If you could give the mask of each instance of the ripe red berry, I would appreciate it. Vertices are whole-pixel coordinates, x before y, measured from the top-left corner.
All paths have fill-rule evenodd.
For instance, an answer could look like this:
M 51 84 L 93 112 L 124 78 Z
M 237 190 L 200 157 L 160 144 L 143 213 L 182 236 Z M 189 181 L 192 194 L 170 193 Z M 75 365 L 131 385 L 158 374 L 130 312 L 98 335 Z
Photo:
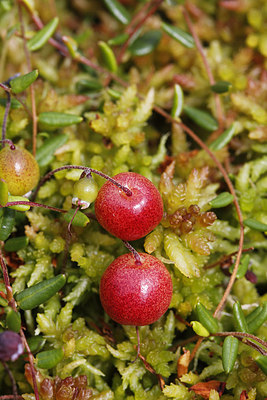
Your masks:
M 104 228 L 112 234 L 123 240 L 130 241 L 138 239 L 146 235 L 150 232 L 158 225 L 162 218 L 163 214 L 163 203 L 159 192 L 150 180 L 139 174 L 131 172 L 117 174 L 116 176 L 112 178 L 131 191 L 132 195 L 128 195 L 121 189 L 111 182 L 107 181 L 100 190 L 96 199 L 95 206 L 95 211 L 97 219 Z
M 130 253 L 121 256 L 114 260 L 106 270 L 102 277 L 100 284 L 100 297 L 102 305 L 107 314 L 115 321 L 124 325 L 130 325 L 141 326 L 153 323 L 159 319 L 167 310 L 170 304 L 172 296 L 172 282 L 170 274 L 162 262 L 155 257 L 144 253 L 139 253 L 141 260 L 141 265 L 137 264 L 134 256 Z
M 40 176 L 38 164 L 35 159 L 30 152 L 23 148 L 16 147 L 14 150 L 7 146 L 0 151 L 0 177 L 6 182 L 8 186 L 8 190 L 11 195 L 16 195 L 20 196 L 25 194 L 34 188 L 37 184 Z

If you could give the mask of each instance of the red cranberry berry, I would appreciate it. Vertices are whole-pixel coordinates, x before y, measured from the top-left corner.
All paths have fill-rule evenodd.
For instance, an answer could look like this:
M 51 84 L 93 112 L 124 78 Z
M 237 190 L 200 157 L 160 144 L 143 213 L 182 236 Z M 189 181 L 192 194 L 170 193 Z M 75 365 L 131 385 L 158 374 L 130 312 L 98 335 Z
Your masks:
M 121 256 L 114 260 L 106 270 L 102 277 L 100 284 L 100 297 L 102 305 L 107 314 L 115 321 L 124 325 L 130 325 L 141 326 L 151 324 L 158 320 L 167 310 L 170 304 L 172 296 L 172 282 L 170 274 L 162 262 L 155 257 L 144 253 L 139 253 L 141 263 L 137 263 L 133 254 L 129 253 Z
M 95 204 L 95 212 L 98 221 L 107 231 L 121 239 L 126 241 L 130 241 L 138 239 L 146 235 L 150 232 L 158 225 L 162 218 L 163 214 L 163 203 L 159 192 L 150 180 L 139 174 L 131 172 L 117 174 L 116 176 L 112 178 L 131 191 L 131 195 L 126 194 L 124 191 L 108 180 L 102 187 L 98 193 Z
M 3 361 L 13 361 L 17 360 L 24 350 L 24 347 L 21 338 L 19 334 L 12 331 L 6 331 L 0 333 L 0 360 Z
M 30 152 L 23 148 L 18 148 L 12 149 L 7 146 L 0 151 L 0 178 L 4 179 L 8 186 L 9 194 L 17 196 L 23 195 L 31 190 L 36 186 L 39 180 L 40 173 L 38 164 L 35 159 Z

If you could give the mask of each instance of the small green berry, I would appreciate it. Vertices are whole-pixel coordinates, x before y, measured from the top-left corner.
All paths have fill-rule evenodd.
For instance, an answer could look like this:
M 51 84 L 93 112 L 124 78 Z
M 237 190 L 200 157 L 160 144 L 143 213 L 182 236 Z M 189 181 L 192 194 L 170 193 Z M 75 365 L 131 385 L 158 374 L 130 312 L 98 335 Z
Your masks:
M 0 151 L 0 179 L 3 179 L 7 183 L 9 194 L 16 196 L 21 196 L 25 194 L 31 190 L 37 185 L 40 176 L 38 164 L 35 159 L 30 152 L 23 148 L 18 148 L 12 149 L 7 146 Z
M 77 205 L 79 201 L 85 205 L 87 204 L 87 206 L 81 208 L 85 208 L 89 207 L 90 203 L 94 202 L 97 196 L 98 192 L 98 186 L 94 179 L 91 177 L 86 177 L 82 178 L 74 184 L 73 194 L 73 198 L 72 202 Z

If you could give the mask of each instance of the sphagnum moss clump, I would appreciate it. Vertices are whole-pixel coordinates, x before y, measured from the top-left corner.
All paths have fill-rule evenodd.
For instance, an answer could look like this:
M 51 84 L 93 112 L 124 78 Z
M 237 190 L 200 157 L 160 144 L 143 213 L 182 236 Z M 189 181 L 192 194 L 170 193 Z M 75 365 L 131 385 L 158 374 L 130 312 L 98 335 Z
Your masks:
M 29 194 L 9 190 L 10 183 L 0 173 L 0 229 L 2 278 L 0 282 L 1 332 L 15 331 L 28 355 L 13 362 L 0 357 L 0 399 L 19 394 L 24 400 L 140 400 L 189 399 L 262 400 L 266 397 L 267 349 L 266 245 L 267 217 L 266 211 L 267 169 L 266 23 L 267 9 L 264 0 L 241 2 L 166 1 L 122 2 L 115 0 L 99 2 L 51 2 L 6 0 L 0 3 L 0 115 L 3 149 L 14 145 L 31 152 L 39 165 L 41 181 L 36 178 Z M 142 264 L 140 256 L 145 252 L 159 260 L 172 280 L 173 293 L 168 311 L 151 325 L 140 326 L 120 325 L 104 312 L 99 295 L 100 280 L 108 267 L 129 250 L 136 269 Z M 102 177 L 132 172 L 146 176 L 159 191 L 164 207 L 163 217 L 152 231 L 130 244 L 109 233 L 97 222 L 93 203 L 105 181 Z M 133 188 L 115 186 L 122 196 L 131 196 Z M 31 42 L 36 44 L 38 51 L 32 51 Z M 124 224 L 130 223 L 126 216 L 122 218 Z

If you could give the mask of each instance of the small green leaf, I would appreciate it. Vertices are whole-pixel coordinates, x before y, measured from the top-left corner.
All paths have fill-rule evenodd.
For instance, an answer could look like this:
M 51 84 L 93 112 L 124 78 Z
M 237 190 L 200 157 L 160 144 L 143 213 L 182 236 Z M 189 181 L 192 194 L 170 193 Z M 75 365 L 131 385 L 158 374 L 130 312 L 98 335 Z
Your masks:
M 204 307 L 201 303 L 198 303 L 196 307 L 196 310 L 198 318 L 202 325 L 211 333 L 216 333 L 218 330 L 218 321 L 212 316 L 211 312 Z
M 114 54 L 112 49 L 110 48 L 108 44 L 102 41 L 101 40 L 98 44 L 101 51 L 102 56 L 105 65 L 108 70 L 115 73 L 116 72 L 118 67 L 117 64 L 116 58 Z
M 240 263 L 238 267 L 238 269 L 237 273 L 236 278 L 239 279 L 245 276 L 246 272 L 247 272 L 250 260 L 250 256 L 247 254 L 243 256 L 242 257 Z M 233 265 L 229 268 L 229 272 L 232 273 L 233 273 L 234 265 Z
M 263 306 L 258 308 L 260 308 L 260 311 L 256 313 L 252 316 L 248 315 L 247 319 L 248 329 L 249 333 L 253 333 L 257 331 L 265 322 L 267 319 L 267 302 L 264 302 Z
M 108 87 L 107 92 L 113 99 L 118 100 L 121 96 L 121 92 L 119 92 L 116 90 L 109 88 Z
M 10 235 L 12 231 L 15 224 L 15 211 L 8 208 L 5 208 L 3 212 L 3 214 L 0 220 L 0 240 L 5 241 Z
M 72 114 L 63 113 L 59 112 L 42 112 L 44 113 L 40 113 L 38 119 L 40 124 L 42 128 L 50 130 L 54 130 L 60 128 L 76 124 L 79 124 L 83 119 L 82 117 Z
M 99 81 L 95 80 L 81 79 L 76 84 L 76 89 L 78 93 L 97 92 L 99 92 L 103 87 L 101 83 Z
M 37 363 L 37 367 L 43 369 L 49 369 L 53 368 L 63 359 L 64 355 L 63 349 L 59 348 L 61 349 L 55 349 L 41 352 L 36 355 Z
M 184 102 L 184 96 L 183 91 L 180 85 L 179 84 L 175 84 L 174 89 L 174 93 L 173 104 L 171 112 L 171 116 L 174 118 L 178 118 L 180 115 L 182 111 Z
M 41 350 L 43 347 L 46 341 L 46 339 L 41 336 L 34 336 L 27 339 L 27 341 L 29 346 L 32 353 L 36 353 L 36 352 Z
M 0 297 L 0 305 L 1 307 L 5 307 L 8 306 L 8 301 L 1 296 Z
M 166 23 L 162 23 L 162 28 L 164 31 L 166 33 L 171 37 L 177 41 L 184 46 L 188 48 L 194 48 L 195 46 L 195 42 L 193 37 L 188 33 L 179 28 Z
M 5 311 L 6 311 L 6 322 L 8 329 L 18 333 L 20 331 L 21 325 L 21 316 L 19 312 L 15 311 L 10 307 L 7 307 Z
M 38 70 L 36 69 L 24 75 L 17 77 L 10 81 L 10 85 L 13 93 L 15 93 L 15 94 L 23 92 L 25 90 L 37 79 L 38 75 Z
M 210 144 L 209 148 L 214 151 L 219 150 L 226 146 L 231 140 L 235 134 L 236 129 L 236 125 L 234 124 L 232 124 L 229 128 L 222 133 L 215 141 Z
M 83 213 L 80 211 L 78 211 L 75 216 L 72 222 L 72 224 L 73 226 L 84 227 L 90 222 L 89 218 Z M 63 219 L 67 222 L 70 223 L 72 219 L 75 212 L 75 210 L 74 209 L 70 209 L 68 212 L 63 215 Z
M 54 18 L 46 25 L 40 30 L 28 41 L 27 46 L 30 51 L 34 51 L 38 50 L 51 38 L 55 31 L 57 27 L 59 20 L 58 16 Z
M 185 106 L 184 106 L 183 110 L 187 116 L 191 119 L 198 125 L 209 131 L 214 131 L 218 129 L 218 124 L 216 120 L 209 114 L 206 112 L 193 107 Z
M 219 94 L 228 92 L 232 85 L 230 82 L 224 81 L 219 81 L 212 85 L 211 86 L 212 91 Z
M 11 109 L 17 109 L 21 107 L 21 103 L 18 100 L 14 98 L 15 99 L 11 99 Z M 0 106 L 6 107 L 7 101 L 7 99 L 1 98 L 0 99 Z
M 234 199 L 233 195 L 228 192 L 223 192 L 209 202 L 210 206 L 213 208 L 221 208 L 227 206 L 232 203 Z
M 116 46 L 124 44 L 129 37 L 130 36 L 126 33 L 123 33 L 108 40 L 108 45 L 112 46 Z
M 240 304 L 238 301 L 236 301 L 233 306 L 233 315 L 236 326 L 238 331 L 246 333 L 248 333 L 248 327 L 246 319 Z
M 63 287 L 66 281 L 66 277 L 61 274 L 57 276 L 47 280 L 45 280 L 39 283 L 24 290 L 16 295 L 16 300 L 20 308 L 24 310 L 30 310 L 49 300 L 53 296 Z
M 258 365 L 265 374 L 267 375 L 267 356 L 259 355 L 261 356 L 257 356 L 256 360 L 255 360 Z
M 131 18 L 130 15 L 123 5 L 118 1 L 116 0 L 104 0 L 104 2 L 106 6 L 112 15 L 120 22 L 125 25 L 127 25 L 130 21 Z
M 244 225 L 252 229 L 259 230 L 257 231 L 267 232 L 267 224 L 263 223 L 252 218 L 249 218 L 243 221 Z
M 8 200 L 8 186 L 6 182 L 1 178 L 0 179 L 0 204 L 1 206 L 5 206 Z
M 30 209 L 30 205 L 23 204 L 20 204 L 16 205 L 8 206 L 8 208 L 19 211 L 24 212 L 29 210 Z M 8 198 L 8 203 L 24 201 L 22 202 L 29 202 L 29 199 L 25 197 L 21 196 L 13 196 L 9 195 Z
M 5 251 L 10 252 L 15 252 L 24 248 L 27 247 L 29 240 L 29 238 L 25 236 L 20 236 L 22 237 L 17 237 L 9 239 L 5 242 L 4 247 Z
M 196 321 L 191 321 L 191 324 L 194 331 L 197 335 L 204 337 L 208 337 L 210 334 L 209 332 L 200 322 Z
M 60 135 L 55 135 L 51 137 L 43 143 L 43 145 L 38 148 L 36 154 L 36 160 L 38 163 L 40 168 L 48 165 L 53 161 L 55 151 L 66 143 L 68 139 L 68 136 L 64 134 L 58 134 Z
M 224 341 L 223 345 L 222 354 L 222 359 L 223 367 L 226 373 L 230 373 L 233 370 L 235 362 L 237 357 L 238 351 L 238 347 L 239 343 L 237 338 L 232 336 L 227 336 Z
M 129 48 L 129 50 L 133 56 L 143 56 L 148 54 L 152 52 L 158 45 L 160 41 L 162 35 L 160 31 L 156 30 L 152 30 L 145 33 L 134 41 Z

